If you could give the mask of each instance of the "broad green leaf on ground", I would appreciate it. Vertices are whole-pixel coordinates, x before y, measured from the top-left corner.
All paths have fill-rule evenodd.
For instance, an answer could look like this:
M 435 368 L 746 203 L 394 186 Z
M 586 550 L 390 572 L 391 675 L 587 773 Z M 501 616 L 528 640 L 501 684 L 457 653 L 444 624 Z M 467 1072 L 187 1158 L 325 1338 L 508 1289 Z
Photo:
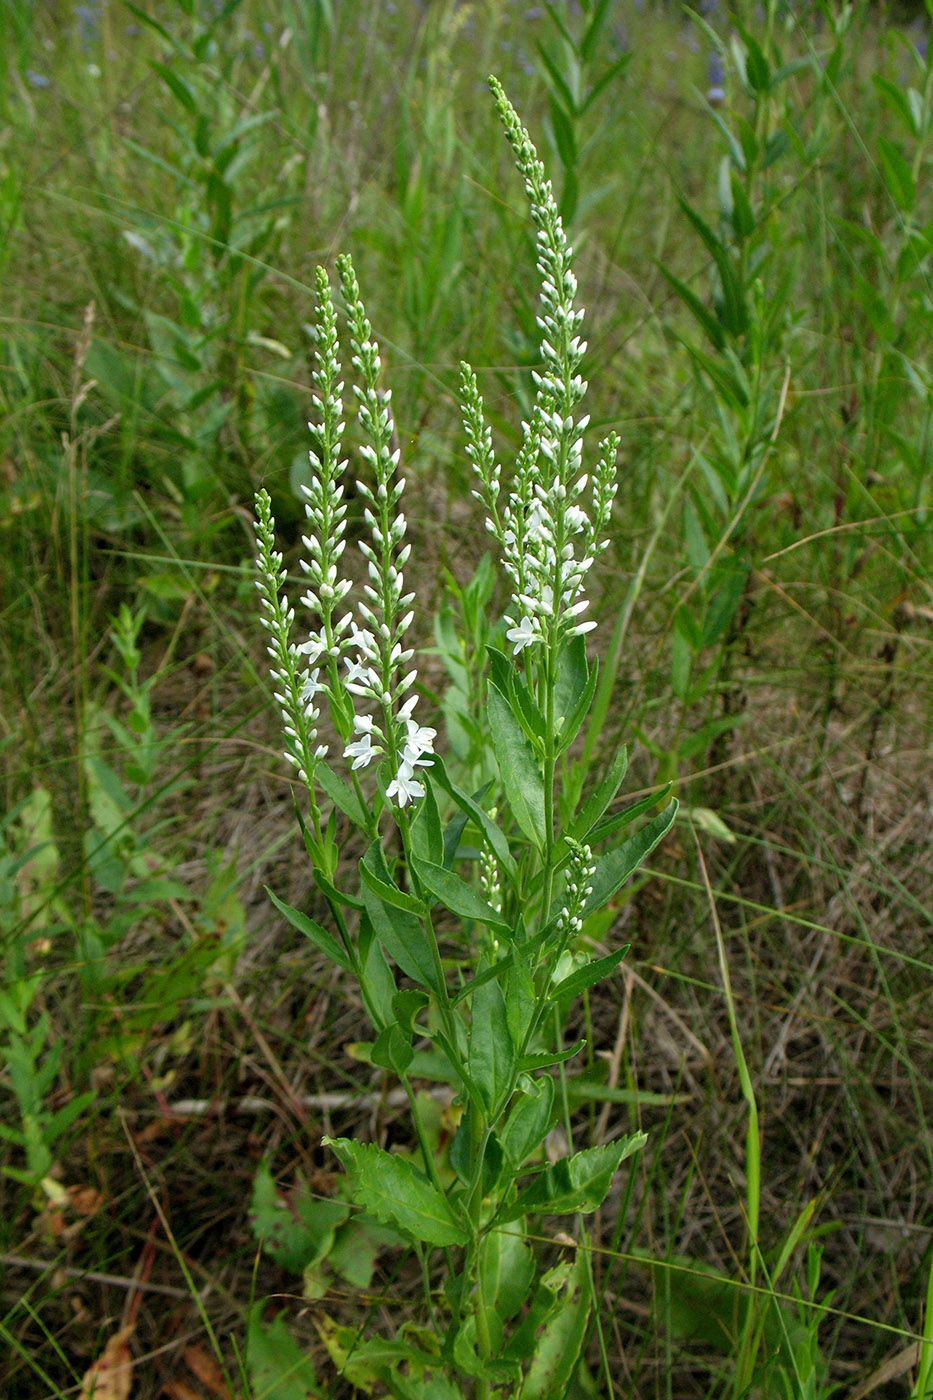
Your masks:
M 280 1315 L 265 1323 L 262 1316 L 264 1303 L 255 1304 L 250 1310 L 247 1328 L 246 1363 L 252 1392 L 255 1396 L 274 1396 L 276 1400 L 316 1400 L 325 1393 L 318 1388 L 318 1382 L 308 1355 L 294 1340 Z
M 466 1243 L 469 1234 L 448 1201 L 412 1163 L 370 1144 L 361 1144 L 345 1138 L 335 1139 L 325 1136 L 321 1142 L 333 1149 L 348 1173 L 354 1201 L 380 1221 L 396 1226 L 409 1237 L 421 1242 L 437 1245 L 461 1245 Z
M 254 1181 L 250 1207 L 250 1220 L 254 1235 L 279 1266 L 296 1273 L 326 1256 L 334 1241 L 334 1232 L 347 1218 L 350 1209 L 345 1202 L 316 1199 L 303 1187 L 286 1194 L 280 1191 L 274 1182 L 268 1160 L 260 1162 Z

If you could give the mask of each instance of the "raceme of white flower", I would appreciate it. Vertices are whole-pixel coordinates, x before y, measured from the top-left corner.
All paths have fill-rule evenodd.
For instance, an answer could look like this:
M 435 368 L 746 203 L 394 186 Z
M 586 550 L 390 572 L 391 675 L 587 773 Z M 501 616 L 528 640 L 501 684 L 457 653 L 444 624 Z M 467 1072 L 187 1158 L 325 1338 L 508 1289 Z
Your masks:
M 347 746 L 345 756 L 352 758 L 354 768 L 363 767 L 380 751 L 389 753 L 395 773 L 387 788 L 387 797 L 402 807 L 424 795 L 424 788 L 415 770 L 430 762 L 436 730 L 418 725 L 413 716 L 418 696 L 409 693 L 417 678 L 415 670 L 405 670 L 414 653 L 402 643 L 413 619 L 413 592 L 405 593 L 403 572 L 412 547 L 402 543 L 407 525 L 399 504 L 406 483 L 397 473 L 400 452 L 392 447 L 394 428 L 391 412 L 391 392 L 378 390 L 380 356 L 361 298 L 351 259 L 345 254 L 336 262 L 349 320 L 353 364 L 361 382 L 354 385 L 360 426 L 369 440 L 360 453 L 373 469 L 376 487 L 359 480 L 356 487 L 367 503 L 363 512 L 373 540 L 359 545 L 367 564 L 369 582 L 363 585 L 365 598 L 356 604 L 364 626 L 351 625 L 350 644 L 356 649 L 356 657 L 346 656 L 346 688 L 352 695 L 373 700 L 381 711 L 382 725 L 370 715 L 357 714 L 353 722 L 357 740 Z
M 583 925 L 583 912 L 588 898 L 593 892 L 591 881 L 596 868 L 591 849 L 588 845 L 573 843 L 571 857 L 568 863 L 562 909 L 557 920 L 557 928 L 560 939 L 565 944 L 579 935 Z
M 414 593 L 405 593 L 403 572 L 411 547 L 403 543 L 407 523 L 399 505 L 405 482 L 397 473 L 400 452 L 392 449 L 391 393 L 378 390 L 380 359 L 349 256 L 338 258 L 338 270 L 348 313 L 353 365 L 363 382 L 354 386 L 360 426 L 369 440 L 359 452 L 373 470 L 376 486 L 357 481 L 372 542 L 359 543 L 369 574 L 354 616 L 336 614 L 353 585 L 340 576 L 339 564 L 345 548 L 346 510 L 340 479 L 348 463 L 340 458 L 343 423 L 336 314 L 327 273 L 319 267 L 316 276 L 318 298 L 314 382 L 320 394 L 321 422 L 309 425 L 316 445 L 310 452 L 312 480 L 303 490 L 309 533 L 301 538 L 308 555 L 300 561 L 310 583 L 301 601 L 316 619 L 307 640 L 297 644 L 290 640 L 295 613 L 279 596 L 286 577 L 281 554 L 275 551 L 271 503 L 265 490 L 257 495 L 258 583 L 263 605 L 263 623 L 273 636 L 269 650 L 286 739 L 286 754 L 313 795 L 314 762 L 327 754 L 326 745 L 315 745 L 319 712 L 313 702 L 322 691 L 331 698 L 333 716 L 345 739 L 344 755 L 356 772 L 379 755 L 388 754 L 392 776 L 385 793 L 401 808 L 425 794 L 416 770 L 430 763 L 436 731 L 415 721 L 417 671 L 407 668 L 414 651 L 402 644 L 412 620 Z M 376 715 L 356 710 L 351 719 L 347 696 L 374 703 Z M 342 658 L 347 673 L 341 677 L 336 664 Z
M 528 134 L 495 78 L 490 80 L 497 107 L 523 177 L 537 231 L 538 268 L 541 278 L 541 373 L 535 373 L 536 397 L 530 423 L 525 423 L 512 486 L 501 506 L 501 464 L 496 463 L 475 376 L 469 365 L 461 364 L 461 405 L 468 455 L 483 489 L 473 493 L 487 506 L 487 527 L 499 542 L 513 591 L 507 636 L 516 653 L 543 642 L 556 649 L 563 641 L 590 631 L 596 624 L 581 617 L 589 605 L 582 588 L 596 555 L 606 544 L 599 540 L 610 518 L 615 493 L 618 438 L 614 433 L 601 443 L 599 459 L 590 479 L 583 469 L 583 434 L 589 422 L 588 414 L 575 420 L 574 412 L 588 387 L 579 372 L 587 344 L 578 336 L 584 313 L 573 306 L 577 285 L 571 266 L 572 252 L 565 235 L 551 185 Z
M 340 479 L 348 463 L 340 459 L 341 439 L 346 424 L 341 420 L 342 406 L 337 320 L 329 280 L 323 267 L 316 271 L 317 309 L 315 364 L 311 377 L 319 392 L 321 423 L 308 425 L 316 445 L 308 452 L 312 469 L 311 485 L 301 485 L 310 532 L 301 538 L 308 555 L 299 562 L 309 578 L 309 588 L 300 600 L 321 623 L 297 650 L 306 657 L 309 668 L 326 659 L 333 691 L 338 687 L 336 664 L 348 644 L 346 632 L 352 621 L 351 612 L 338 619 L 335 614 L 353 585 L 339 576 L 338 565 L 345 548 L 346 505 L 343 499 L 344 489 Z
M 290 641 L 295 616 L 294 609 L 282 601 L 281 592 L 287 579 L 282 554 L 275 549 L 275 527 L 268 493 L 261 489 L 256 498 L 257 509 L 256 530 L 258 546 L 258 577 L 256 585 L 261 597 L 260 621 L 269 634 L 268 654 L 272 662 L 270 673 L 277 688 L 275 695 L 281 713 L 285 738 L 285 758 L 297 768 L 298 777 L 308 788 L 313 801 L 313 771 L 316 760 L 326 756 L 328 746 L 316 743 L 320 713 L 314 701 L 322 689 L 317 669 L 308 670 L 303 655 L 303 649 Z

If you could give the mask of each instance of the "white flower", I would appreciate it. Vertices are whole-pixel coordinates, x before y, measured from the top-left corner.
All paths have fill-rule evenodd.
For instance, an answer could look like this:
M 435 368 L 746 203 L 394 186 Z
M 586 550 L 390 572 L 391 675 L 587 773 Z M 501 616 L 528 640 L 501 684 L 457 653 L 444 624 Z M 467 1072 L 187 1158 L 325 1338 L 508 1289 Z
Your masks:
M 437 734 L 436 728 L 422 727 L 413 719 L 407 719 L 407 737 L 405 745 L 405 760 L 412 764 L 417 761 L 420 755 L 433 753 L 433 742 Z
M 293 650 L 296 655 L 301 655 L 308 658 L 308 664 L 313 667 L 326 650 L 326 646 L 318 635 L 313 634 L 307 642 L 294 646 Z
M 373 691 L 378 692 L 381 684 L 379 673 L 371 666 L 362 664 L 346 656 L 344 660 L 347 668 L 346 684 L 351 693 L 365 695 Z
M 404 759 L 400 766 L 396 777 L 386 790 L 388 799 L 397 798 L 399 807 L 404 807 L 407 802 L 415 800 L 424 796 L 424 786 L 414 778 L 414 768 Z
M 519 624 L 507 630 L 506 635 L 507 640 L 514 643 L 514 652 L 516 656 L 524 647 L 532 645 L 539 638 L 533 620 L 527 616 L 523 616 Z
M 352 765 L 353 770 L 365 767 L 381 750 L 378 746 L 374 747 L 371 734 L 367 733 L 356 741 L 347 745 L 344 751 L 344 757 L 353 760 Z

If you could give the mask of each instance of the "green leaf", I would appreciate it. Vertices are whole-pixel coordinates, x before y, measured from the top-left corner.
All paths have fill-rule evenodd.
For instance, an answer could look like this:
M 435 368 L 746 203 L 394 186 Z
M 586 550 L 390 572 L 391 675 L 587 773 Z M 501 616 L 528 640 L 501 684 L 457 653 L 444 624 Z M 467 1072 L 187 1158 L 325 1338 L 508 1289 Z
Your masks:
M 755 92 L 765 92 L 769 88 L 771 80 L 770 66 L 763 51 L 752 33 L 736 20 L 736 26 L 744 43 L 746 51 L 744 65 L 746 78 L 749 85 Z
M 198 106 L 195 94 L 188 83 L 166 65 L 153 60 L 150 65 L 153 71 L 157 73 L 165 85 L 182 105 L 193 115 L 198 115 Z
M 728 248 L 694 209 L 684 199 L 678 199 L 681 209 L 695 229 L 710 253 L 718 270 L 722 300 L 719 318 L 724 329 L 733 336 L 740 336 L 747 330 L 748 315 L 741 287 L 736 277 Z
M 314 779 L 340 811 L 344 813 L 359 830 L 366 832 L 370 831 L 371 817 L 364 810 L 355 792 L 323 761 L 318 760 L 314 768 Z
M 514 1100 L 506 1122 L 500 1134 L 502 1148 L 511 1165 L 516 1169 L 536 1150 L 550 1129 L 554 1095 L 554 1080 L 549 1076 L 545 1075 L 536 1079 L 525 1079 L 523 1092 Z
M 521 1389 L 522 1400 L 563 1400 L 568 1395 L 573 1375 L 578 1363 L 588 1328 L 591 1301 L 581 1256 L 567 1282 L 566 1289 L 559 1296 L 537 1340 L 532 1360 Z
M 370 1058 L 372 1063 L 395 1074 L 400 1078 L 406 1074 L 412 1061 L 414 1053 L 410 1042 L 398 1025 L 393 1023 L 381 1031 L 370 1051 Z
M 273 904 L 294 928 L 305 936 L 317 948 L 333 961 L 346 970 L 351 969 L 351 963 L 346 953 L 331 934 L 307 916 L 278 898 L 269 888 L 265 887 L 266 893 Z
M 450 911 L 463 918 L 473 920 L 504 933 L 510 932 L 511 927 L 508 921 L 482 898 L 480 894 L 457 875 L 441 866 L 413 855 L 411 859 L 412 869 L 423 886 Z
M 412 1163 L 372 1145 L 358 1143 L 345 1138 L 335 1139 L 325 1136 L 321 1143 L 332 1148 L 348 1173 L 355 1201 L 381 1222 L 396 1226 L 408 1237 L 416 1241 L 436 1245 L 464 1245 L 469 1237 L 468 1231 L 448 1201 Z
M 532 1022 L 536 1006 L 536 996 L 534 983 L 526 954 L 513 945 L 510 953 L 507 977 L 507 989 L 506 1004 L 510 1030 L 514 1045 L 518 1047 L 523 1045 Z
M 537 1175 L 530 1184 L 506 1210 L 505 1219 L 512 1219 L 524 1214 L 566 1214 L 575 1212 L 590 1213 L 598 1209 L 605 1199 L 616 1171 L 623 1160 L 642 1148 L 647 1140 L 647 1134 L 636 1132 L 612 1143 L 584 1150 L 571 1157 L 562 1159 Z
M 276 1187 L 267 1158 L 262 1160 L 254 1180 L 249 1213 L 253 1234 L 268 1254 L 280 1267 L 296 1273 L 326 1256 L 333 1242 L 334 1230 L 348 1219 L 349 1207 L 345 1202 L 315 1199 L 304 1188 L 285 1194 Z
M 574 1046 L 558 1051 L 536 1052 L 522 1056 L 519 1063 L 520 1072 L 528 1073 L 536 1069 L 544 1069 L 553 1065 L 566 1062 L 586 1047 L 586 1039 L 581 1039 Z
M 883 170 L 887 190 L 898 209 L 906 213 L 911 212 L 916 201 L 916 183 L 910 167 L 899 147 L 894 143 L 884 138 L 880 138 L 878 144 L 879 156 Z
M 479 1268 L 483 1284 L 483 1296 L 487 1307 L 495 1311 L 504 1322 L 516 1315 L 527 1301 L 534 1280 L 535 1270 L 534 1253 L 524 1239 L 523 1221 L 518 1221 L 502 1227 L 493 1228 L 483 1236 L 480 1247 Z
M 364 1216 L 357 1216 L 350 1220 L 336 1232 L 335 1242 L 327 1256 L 328 1265 L 355 1290 L 371 1288 L 377 1258 L 382 1250 L 398 1246 L 402 1242 L 396 1232 L 369 1220 Z
M 96 1096 L 94 1090 L 88 1090 L 71 1100 L 53 1114 L 45 1124 L 43 1130 L 43 1136 L 47 1144 L 52 1145 L 95 1100 Z
M 883 78 L 880 73 L 872 73 L 871 79 L 883 98 L 888 107 L 888 111 L 896 112 L 908 130 L 912 137 L 919 137 L 920 131 L 911 103 L 903 90 L 897 83 L 893 83 L 887 78 Z
M 422 899 L 402 891 L 394 882 L 388 870 L 380 842 L 373 841 L 360 862 L 360 874 L 363 882 L 372 893 L 376 894 L 383 903 L 421 918 L 427 911 Z
M 491 681 L 488 686 L 488 717 L 501 780 L 513 814 L 521 830 L 541 852 L 545 849 L 548 815 L 545 811 L 543 780 L 531 749 L 507 701 Z
M 533 743 L 543 744 L 545 729 L 545 720 L 526 683 L 509 658 L 495 647 L 487 644 L 486 651 L 491 663 L 493 683 L 503 696 L 507 697 L 511 709 L 529 740 Z
M 627 748 L 623 745 L 616 753 L 608 773 L 592 792 L 575 818 L 569 832 L 576 841 L 585 842 L 603 814 L 616 795 L 626 773 L 628 761 Z
M 315 883 L 328 900 L 340 905 L 359 911 L 363 911 L 364 905 L 360 899 L 356 897 L 338 889 L 324 874 L 318 867 L 312 867 L 312 877 Z
M 250 1309 L 247 1327 L 246 1362 L 252 1393 L 258 1396 L 274 1396 L 276 1400 L 316 1400 L 324 1394 L 319 1388 L 312 1365 L 305 1351 L 293 1339 L 281 1315 L 277 1316 L 268 1323 L 263 1321 L 262 1314 L 265 1304 L 259 1301 Z
M 584 636 L 579 636 L 572 639 L 564 651 L 559 666 L 555 697 L 555 707 L 557 718 L 558 753 L 564 752 L 571 744 L 590 708 L 598 679 L 598 662 L 589 667 L 587 662 Z
M 717 318 L 689 287 L 658 261 L 659 270 L 690 311 L 717 351 L 725 348 L 725 338 L 720 324 Z
M 589 963 L 575 971 L 562 981 L 551 987 L 549 997 L 550 1002 L 556 1002 L 575 997 L 611 974 L 629 951 L 629 944 L 609 954 Z
M 442 760 L 435 753 L 431 767 L 431 774 L 454 801 L 460 809 L 472 819 L 484 836 L 513 886 L 517 881 L 517 868 L 515 860 L 511 853 L 504 833 L 479 804 L 479 798 L 485 790 L 471 798 L 451 781 Z
M 644 827 L 614 850 L 599 858 L 591 883 L 593 892 L 588 898 L 584 910 L 584 918 L 607 902 L 662 839 L 674 821 L 678 805 L 677 800 L 673 798 L 663 811 L 646 823 Z
M 422 859 L 441 865 L 445 865 L 445 840 L 437 802 L 430 773 L 424 772 L 425 797 L 421 802 L 411 828 L 411 845 L 413 853 Z
M 475 1115 L 481 1111 L 471 1101 L 462 1117 L 450 1148 L 449 1157 L 450 1164 L 464 1185 L 470 1186 L 474 1175 L 473 1146 Z M 501 1145 L 495 1132 L 490 1132 L 486 1140 L 483 1159 L 480 1190 L 484 1197 L 489 1195 L 494 1189 L 501 1176 L 504 1160 Z
M 482 1097 L 491 1119 L 510 1086 L 515 1065 L 515 1051 L 510 1030 L 502 988 L 499 980 L 491 980 L 475 990 L 472 1000 L 472 1015 L 468 1064 L 470 1076 Z
M 367 912 L 380 942 L 390 957 L 405 974 L 421 985 L 441 994 L 441 989 L 425 929 L 413 915 L 401 909 L 387 904 L 370 888 L 365 887 L 363 893 Z
M 397 994 L 396 984 L 369 916 L 364 909 L 361 916 L 358 937 L 358 949 L 361 985 L 365 993 L 367 1006 L 378 1031 L 395 1019 L 394 999 Z

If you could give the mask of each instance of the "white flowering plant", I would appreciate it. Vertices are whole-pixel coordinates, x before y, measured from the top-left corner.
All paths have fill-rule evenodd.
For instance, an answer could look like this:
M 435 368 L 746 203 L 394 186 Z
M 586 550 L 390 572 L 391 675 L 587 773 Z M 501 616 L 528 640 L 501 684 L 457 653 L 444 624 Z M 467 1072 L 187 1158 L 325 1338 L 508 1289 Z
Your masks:
M 379 387 L 380 358 L 349 256 L 336 262 L 348 328 L 365 477 L 357 482 L 367 536 L 360 545 L 367 574 L 354 610 L 345 574 L 344 413 L 337 316 L 329 276 L 319 268 L 315 382 L 320 404 L 305 503 L 306 630 L 284 598 L 286 579 L 267 492 L 257 495 L 258 580 L 272 672 L 312 875 L 330 928 L 269 894 L 289 922 L 357 983 L 374 1035 L 365 1052 L 372 1065 L 398 1078 L 411 1109 L 414 1148 L 409 1155 L 345 1137 L 324 1139 L 347 1172 L 348 1200 L 410 1245 L 422 1265 L 425 1316 L 387 1341 L 321 1323 L 331 1354 L 350 1383 L 368 1393 L 433 1400 L 563 1397 L 580 1362 L 594 1315 L 595 1293 L 582 1217 L 604 1203 L 617 1169 L 645 1140 L 634 1132 L 573 1152 L 566 1067 L 586 1042 L 564 1045 L 564 1027 L 572 1000 L 615 971 L 628 949 L 595 947 L 595 919 L 674 821 L 675 803 L 656 793 L 620 811 L 612 810 L 627 767 L 624 749 L 612 756 L 594 781 L 568 780 L 572 746 L 591 705 L 598 669 L 588 656 L 585 584 L 609 526 L 616 486 L 616 436 L 600 443 L 592 472 L 584 471 L 583 342 L 571 256 L 555 200 L 530 139 L 495 78 L 489 81 L 531 205 L 541 280 L 541 366 L 511 481 L 505 485 L 474 372 L 464 363 L 460 378 L 466 448 L 510 589 L 503 626 L 478 630 L 506 643 L 486 646 L 482 736 L 493 757 L 494 781 L 468 792 L 454 754 L 446 764 L 424 709 L 409 639 L 415 598 L 403 579 L 409 556 L 390 392 Z M 435 1152 L 416 1086 L 427 1080 L 449 1088 L 457 1131 L 443 1156 Z M 545 1216 L 578 1220 L 564 1260 L 540 1259 L 531 1242 Z M 334 767 L 321 737 L 323 704 L 343 752 Z M 366 846 L 356 865 L 340 853 L 347 837 Z M 567 1150 L 556 1155 L 545 1144 L 559 1126 Z

